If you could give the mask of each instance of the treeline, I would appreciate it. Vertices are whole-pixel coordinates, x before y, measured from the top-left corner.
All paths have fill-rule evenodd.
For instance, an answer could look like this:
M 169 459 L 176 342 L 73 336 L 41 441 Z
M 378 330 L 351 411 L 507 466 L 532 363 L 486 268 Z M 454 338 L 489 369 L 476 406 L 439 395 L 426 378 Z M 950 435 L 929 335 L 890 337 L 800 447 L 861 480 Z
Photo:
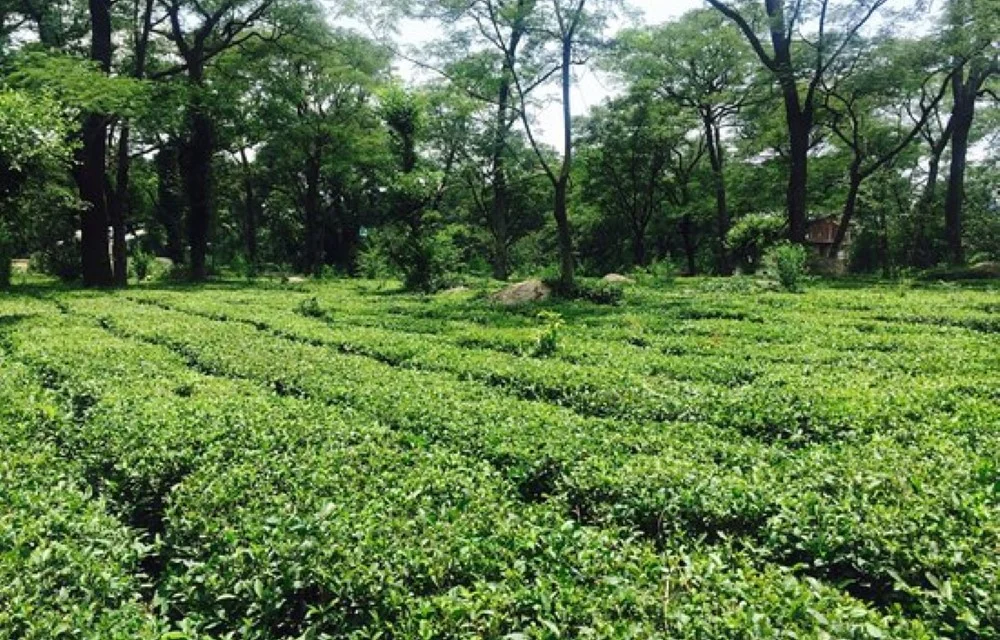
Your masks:
M 663 26 L 628 26 L 628 7 L 614 0 L 434 0 L 337 4 L 289 0 L 0 0 L 0 281 L 12 257 L 31 254 L 37 268 L 93 286 L 120 285 L 148 270 L 149 255 L 170 258 L 174 273 L 197 281 L 225 268 L 249 275 L 267 271 L 403 276 L 410 288 L 434 290 L 476 273 L 506 279 L 518 274 L 549 271 L 568 286 L 580 269 L 592 274 L 667 263 L 682 272 L 727 274 L 754 269 L 766 247 L 783 239 L 811 246 L 818 263 L 844 260 L 858 272 L 1000 260 L 1000 172 L 995 142 L 1000 132 L 1000 7 L 993 0 L 950 0 L 931 14 L 922 2 L 809 0 L 749 2 L 715 0 Z M 597 71 L 618 90 L 584 117 L 573 117 L 582 72 Z M 384 35 L 418 20 L 440 37 L 415 51 Z M 541 131 L 539 115 L 553 104 L 561 106 L 561 131 Z M 810 224 L 822 217 L 836 231 L 821 243 L 809 235 Z M 403 64 L 420 69 L 425 81 L 404 83 L 397 69 Z

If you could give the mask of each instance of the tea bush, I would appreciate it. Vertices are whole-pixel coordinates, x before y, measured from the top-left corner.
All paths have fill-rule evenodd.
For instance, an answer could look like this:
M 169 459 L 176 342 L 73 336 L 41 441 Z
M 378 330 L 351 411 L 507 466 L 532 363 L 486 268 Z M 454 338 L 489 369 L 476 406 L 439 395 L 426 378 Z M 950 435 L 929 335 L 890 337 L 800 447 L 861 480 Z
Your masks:
M 240 286 L 112 292 L 56 292 L 0 297 L 0 372 L 15 371 L 1 389 L 0 417 L 11 454 L 12 473 L 43 488 L 27 499 L 32 520 L 74 504 L 42 538 L 77 521 L 101 523 L 72 540 L 83 555 L 52 555 L 53 566 L 66 577 L 67 600 L 53 599 L 44 573 L 12 597 L 25 611 L 54 612 L 35 637 L 50 637 L 64 620 L 90 637 L 354 637 L 676 637 L 997 638 L 1000 626 L 998 474 L 1000 359 L 992 326 L 996 292 L 951 288 L 835 288 L 818 285 L 795 297 L 757 288 L 725 289 L 695 281 L 664 289 L 633 286 L 623 309 L 580 300 L 547 302 L 544 328 L 535 309 L 504 310 L 468 296 L 387 295 L 364 283 L 334 280 L 293 287 Z M 90 590 L 88 550 L 115 539 L 114 590 Z M 12 554 L 0 522 L 0 576 L 35 576 L 20 550 Z M 23 633 L 25 614 L 18 621 L 0 616 L 0 635 Z

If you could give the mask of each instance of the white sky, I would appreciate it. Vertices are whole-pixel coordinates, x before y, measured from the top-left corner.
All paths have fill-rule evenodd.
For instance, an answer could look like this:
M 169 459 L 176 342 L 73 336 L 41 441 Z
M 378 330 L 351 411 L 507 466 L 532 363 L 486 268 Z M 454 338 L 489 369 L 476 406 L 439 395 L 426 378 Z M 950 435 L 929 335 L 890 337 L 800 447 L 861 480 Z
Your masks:
M 590 68 L 577 68 L 571 102 L 574 115 L 583 115 L 614 92 L 607 79 L 601 77 Z M 641 10 L 644 15 L 641 22 L 648 25 L 659 24 L 676 18 L 688 11 L 706 5 L 702 0 L 631 0 L 630 5 Z M 561 148 L 562 115 L 560 105 L 554 101 L 536 115 L 535 133 L 538 138 L 557 148 Z M 440 29 L 430 22 L 406 21 L 399 29 L 398 43 L 402 47 L 415 47 L 441 37 Z M 397 71 L 408 81 L 432 77 L 434 73 L 421 70 L 411 63 L 402 60 L 397 62 Z
M 615 92 L 610 79 L 600 75 L 591 68 L 576 68 L 575 79 L 571 98 L 573 115 L 583 115 Z M 675 19 L 690 10 L 709 5 L 703 0 L 626 0 L 632 9 L 638 9 L 643 15 L 639 24 L 656 25 Z M 421 45 L 443 37 L 440 25 L 430 22 L 407 21 L 398 27 L 397 46 L 417 57 Z M 561 105 L 554 99 L 534 116 L 536 137 L 557 148 L 562 148 L 561 132 L 562 124 Z M 405 60 L 397 60 L 397 71 L 406 81 L 418 81 L 433 77 L 433 72 L 424 70 Z M 915 33 L 926 31 L 934 21 L 933 12 L 941 4 L 940 0 L 930 0 L 926 18 L 917 20 L 900 28 Z M 892 0 L 886 9 L 907 5 L 906 0 Z M 558 88 L 551 87 L 553 98 L 557 95 Z

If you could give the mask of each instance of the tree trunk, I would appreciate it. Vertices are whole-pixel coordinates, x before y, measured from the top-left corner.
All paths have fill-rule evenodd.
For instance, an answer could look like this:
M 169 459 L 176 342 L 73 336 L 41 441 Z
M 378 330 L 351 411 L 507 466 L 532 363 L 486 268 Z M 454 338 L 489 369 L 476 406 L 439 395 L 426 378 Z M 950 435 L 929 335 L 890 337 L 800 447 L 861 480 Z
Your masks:
M 637 228 L 633 229 L 633 240 L 632 244 L 634 265 L 642 267 L 647 265 L 647 254 L 645 236 L 645 228 Z
M 112 249 L 113 275 L 115 284 L 119 286 L 127 286 L 127 266 L 126 217 L 128 206 L 131 156 L 129 152 L 130 136 L 130 124 L 126 119 L 123 123 L 118 142 L 117 153 L 115 188 L 109 207 L 109 216 L 113 234 Z M 155 0 L 145 0 L 144 8 L 141 14 L 141 24 L 135 32 L 135 58 L 133 76 L 141 80 L 145 74 L 149 35 L 152 29 L 152 16 Z M 140 21 L 139 7 L 136 3 L 135 8 L 136 13 L 135 18 L 136 24 Z
M 562 45 L 562 66 L 561 70 L 564 150 L 563 162 L 559 177 L 555 182 L 555 200 L 554 215 L 557 225 L 560 254 L 560 281 L 564 287 L 571 288 L 575 278 L 575 265 L 571 232 L 568 220 L 568 188 L 572 167 L 573 152 L 571 94 L 573 34 L 564 37 Z
M 964 254 L 962 238 L 963 228 L 963 220 L 964 188 L 970 132 L 974 118 L 975 100 L 975 91 L 970 92 L 968 85 L 962 82 L 960 74 L 956 74 L 954 85 L 954 105 L 951 120 L 953 127 L 951 143 L 952 150 L 948 188 L 945 201 L 945 226 L 949 260 L 954 264 L 964 263 Z
M 86 117 L 82 130 L 84 143 L 78 154 L 79 165 L 75 174 L 84 208 L 81 213 L 81 261 L 84 286 L 108 286 L 113 283 L 108 242 L 108 219 L 106 201 L 105 181 L 106 121 L 102 116 L 92 114 Z
M 184 209 L 179 176 L 180 172 L 177 143 L 171 140 L 158 152 L 154 160 L 158 182 L 155 214 L 158 221 L 162 226 L 166 235 L 166 254 L 176 266 L 184 263 L 183 221 L 184 217 Z
M 732 275 L 732 267 L 727 249 L 726 240 L 731 224 L 727 203 L 727 198 L 724 173 L 724 153 L 721 143 L 721 137 L 718 125 L 713 116 L 709 113 L 703 116 L 709 157 L 712 170 L 716 202 L 716 225 L 717 229 L 716 252 L 717 269 L 721 275 Z
M 687 275 L 692 276 L 697 273 L 696 258 L 696 245 L 694 241 L 693 222 L 690 214 L 684 214 L 681 221 L 681 233 L 687 264 Z
M 923 268 L 929 268 L 937 262 L 926 228 L 926 224 L 931 217 L 937 192 L 937 187 L 942 156 L 950 141 L 951 133 L 949 128 L 939 141 L 932 145 L 928 168 L 928 176 L 922 193 L 914 212 L 914 231 L 913 244 L 909 260 L 912 266 Z
M 556 220 L 560 259 L 560 283 L 565 287 L 570 287 L 574 284 L 575 272 L 575 265 L 571 232 L 568 220 L 568 179 L 558 181 L 555 186 L 555 197 L 554 216 Z
M 190 279 L 196 282 L 206 280 L 207 274 L 208 238 L 211 224 L 212 212 L 211 192 L 212 186 L 212 159 L 214 152 L 214 124 L 201 94 L 203 90 L 203 68 L 197 65 L 189 68 L 189 75 L 194 93 L 189 109 L 190 134 L 183 163 L 188 200 L 188 228 L 190 251 Z M 192 60 L 200 60 L 202 55 L 198 54 Z
M 857 201 L 863 179 L 858 162 L 854 162 L 850 170 L 849 189 L 837 231 L 833 242 L 829 248 L 827 256 L 832 259 L 837 258 L 856 210 Z
M 113 281 L 109 256 L 107 228 L 108 224 L 107 195 L 105 190 L 107 138 L 107 119 L 101 114 L 89 114 L 85 118 L 82 130 L 83 144 L 78 156 L 80 164 L 75 174 L 80 194 L 85 206 L 81 214 L 82 275 L 84 286 L 109 286 Z M 89 5 L 92 32 L 91 59 L 99 63 L 101 69 L 107 74 L 110 70 L 112 47 L 112 30 L 109 0 L 90 0 Z
M 496 131 L 494 142 L 492 162 L 492 183 L 493 199 L 491 209 L 491 229 L 494 240 L 493 275 L 497 280 L 507 280 L 509 275 L 507 205 L 508 199 L 505 160 L 507 137 L 507 128 L 511 82 L 505 75 L 499 90 L 497 110 Z
M 244 236 L 246 255 L 251 274 L 256 274 L 258 262 L 258 252 L 257 229 L 258 224 L 257 203 L 253 180 L 252 168 L 244 148 L 240 148 L 240 158 L 243 171 L 245 199 Z
M 804 117 L 799 115 L 796 120 L 789 120 L 790 138 L 790 161 L 789 178 L 786 197 L 789 229 L 789 238 L 793 243 L 805 243 L 807 220 L 807 198 L 809 135 L 810 125 Z M 794 117 L 789 113 L 790 118 Z
M 130 134 L 130 125 L 126 122 L 122 126 L 118 141 L 116 174 L 115 187 L 109 209 L 109 215 L 112 231 L 112 251 L 114 283 L 118 286 L 126 286 L 128 277 L 127 262 L 127 252 L 125 214 L 128 198 L 130 166 L 129 146 Z
M 319 186 L 322 158 L 318 149 L 307 158 L 305 170 L 306 189 L 304 205 L 306 244 L 306 271 L 313 275 L 320 275 L 323 259 L 323 231 L 321 221 L 321 206 Z

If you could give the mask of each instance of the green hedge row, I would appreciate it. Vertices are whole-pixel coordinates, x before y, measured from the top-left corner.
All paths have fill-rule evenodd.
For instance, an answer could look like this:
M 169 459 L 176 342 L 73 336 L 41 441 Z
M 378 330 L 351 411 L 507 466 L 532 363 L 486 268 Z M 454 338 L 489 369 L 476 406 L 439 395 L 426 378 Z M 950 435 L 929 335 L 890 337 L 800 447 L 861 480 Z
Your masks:
M 915 431 L 908 442 L 886 436 L 796 449 L 771 446 L 708 426 L 634 424 L 588 419 L 546 404 L 518 401 L 451 377 L 389 367 L 369 359 L 341 355 L 331 350 L 265 335 L 247 325 L 218 322 L 146 306 L 125 307 L 92 300 L 75 306 L 102 318 L 111 329 L 170 346 L 197 366 L 225 375 L 245 378 L 366 413 L 404 433 L 438 442 L 491 462 L 528 495 L 565 494 L 581 519 L 640 528 L 663 538 L 678 530 L 721 538 L 736 536 L 756 553 L 840 584 L 858 595 L 886 605 L 896 602 L 956 635 L 989 637 L 997 619 L 997 593 L 990 585 L 996 573 L 997 507 L 988 456 L 975 456 L 942 435 Z M 933 451 L 942 451 L 936 465 L 920 464 Z M 938 468 L 951 470 L 939 478 Z
M 834 589 L 777 567 L 756 568 L 745 553 L 723 543 L 710 548 L 682 538 L 664 537 L 659 550 L 614 526 L 595 528 L 573 522 L 558 499 L 536 504 L 524 502 L 492 468 L 450 447 L 413 441 L 413 433 L 389 433 L 362 412 L 307 399 L 283 398 L 242 383 L 191 372 L 190 362 L 158 347 L 119 338 L 74 317 L 57 316 L 5 331 L 10 350 L 53 389 L 68 417 L 66 423 L 39 425 L 37 433 L 61 443 L 123 513 L 158 494 L 163 508 L 154 550 L 156 611 L 173 625 L 176 637 L 510 637 L 556 638 L 564 635 L 606 637 L 931 637 L 918 623 L 876 612 Z M 86 594 L 73 599 L 89 607 Z

